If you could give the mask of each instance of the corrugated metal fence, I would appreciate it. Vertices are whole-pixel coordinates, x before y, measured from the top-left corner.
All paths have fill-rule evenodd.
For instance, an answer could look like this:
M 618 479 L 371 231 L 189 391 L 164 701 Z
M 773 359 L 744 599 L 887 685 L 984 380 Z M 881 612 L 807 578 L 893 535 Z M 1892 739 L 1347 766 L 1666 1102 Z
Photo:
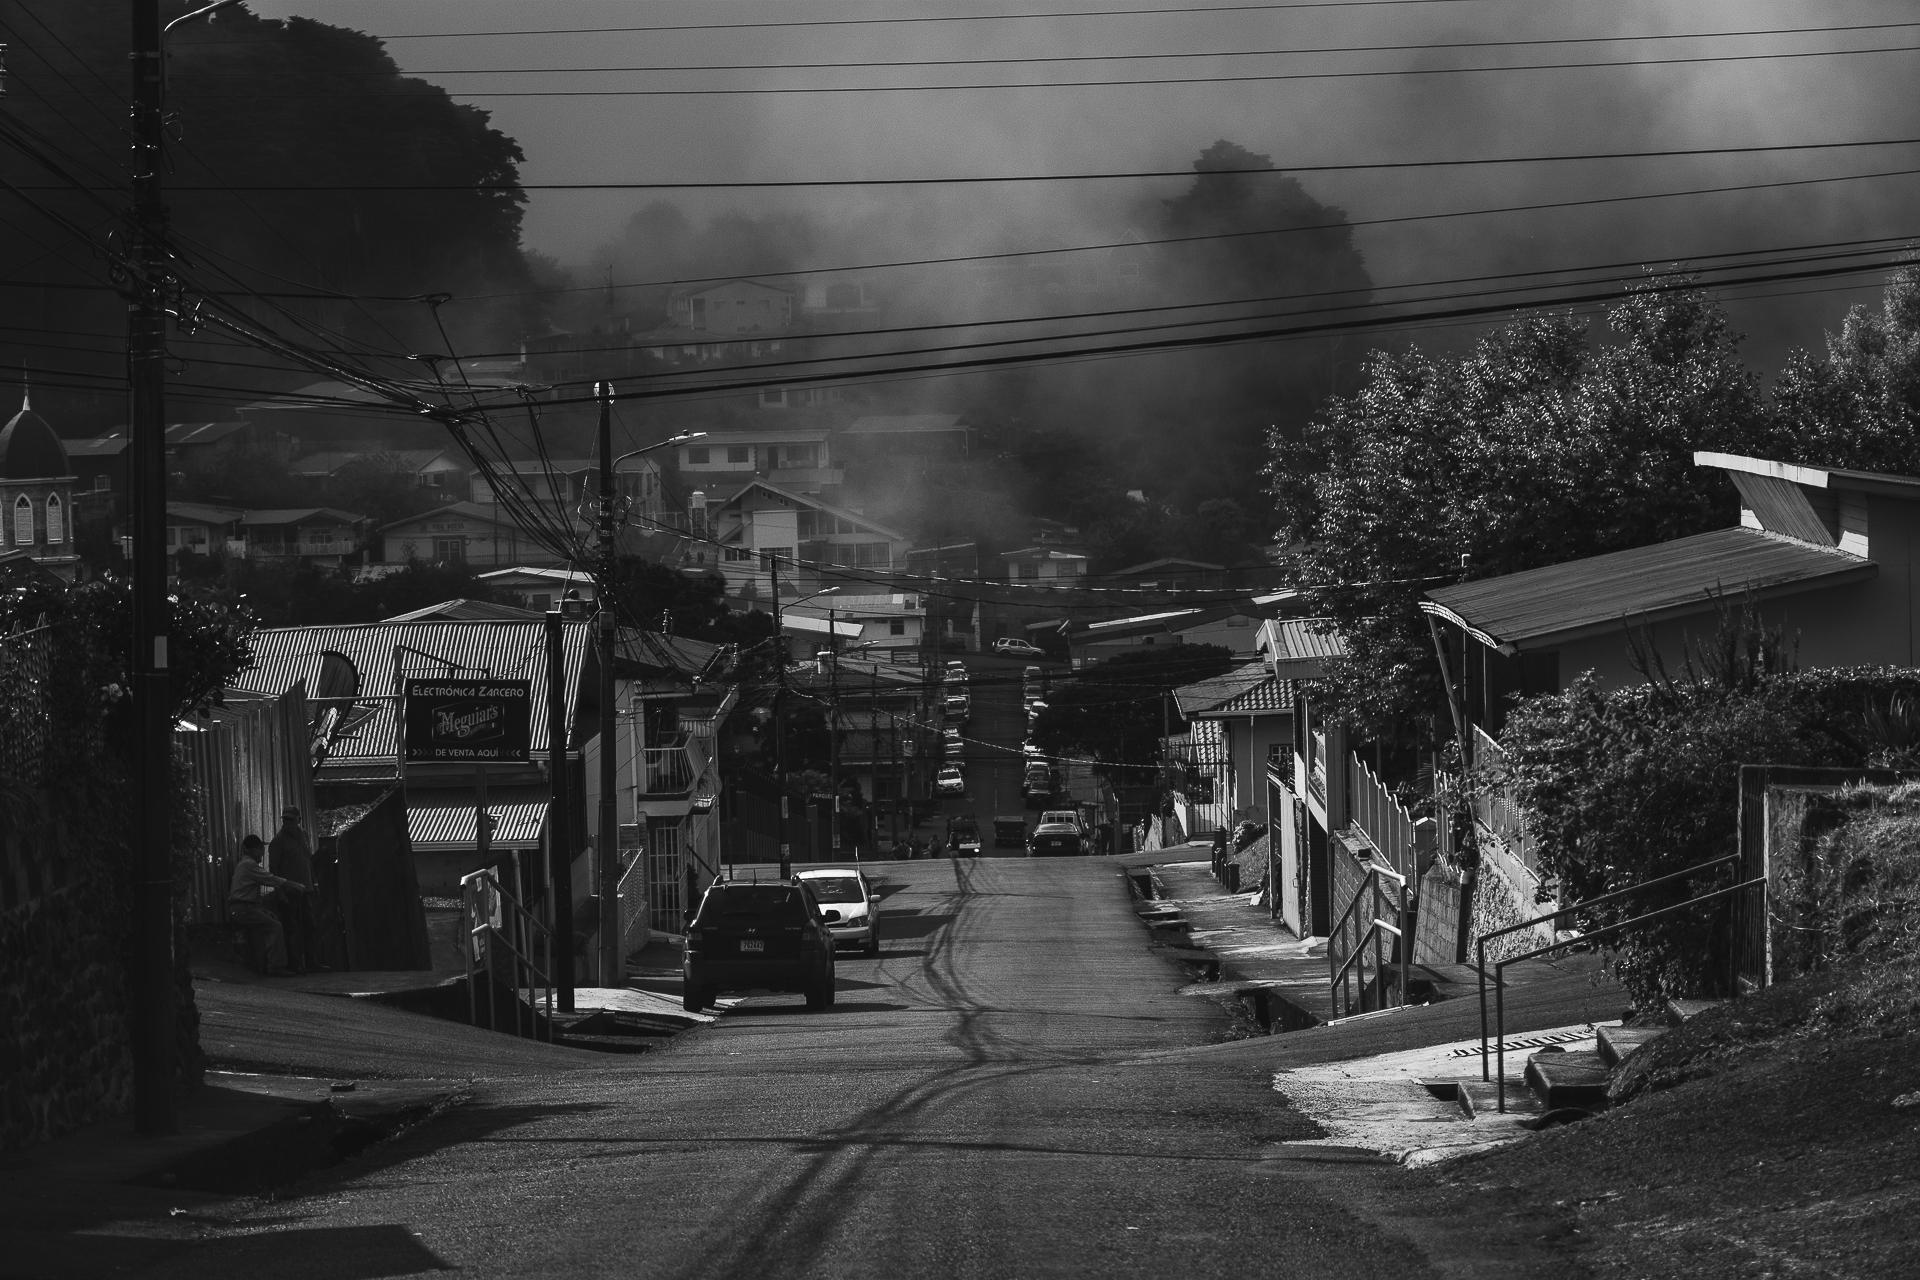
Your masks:
M 298 806 L 306 816 L 311 836 L 314 808 L 313 775 L 310 760 L 310 729 L 304 683 L 277 697 L 246 697 L 213 709 L 198 728 L 178 730 L 176 739 L 186 750 L 192 775 L 204 799 L 202 830 L 196 834 L 187 906 L 189 920 L 197 923 L 221 920 L 233 861 L 245 834 L 255 834 L 268 841 L 280 827 L 280 815 L 287 805 Z

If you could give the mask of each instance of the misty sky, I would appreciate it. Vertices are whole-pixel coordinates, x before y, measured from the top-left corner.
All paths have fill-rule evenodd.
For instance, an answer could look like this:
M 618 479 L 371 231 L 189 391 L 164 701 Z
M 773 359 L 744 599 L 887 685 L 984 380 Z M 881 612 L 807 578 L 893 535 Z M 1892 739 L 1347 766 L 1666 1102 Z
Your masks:
M 1920 145 L 1625 160 L 1317 171 L 1312 166 L 1402 164 L 1480 158 L 1920 138 L 1920 11 L 1908 0 L 1514 0 L 1242 5 L 1216 0 L 1176 13 L 1119 15 L 1112 10 L 1180 7 L 1165 0 L 370 0 L 249 0 L 262 17 L 307 16 L 380 35 L 401 66 L 484 108 L 526 150 L 525 183 L 703 183 L 1053 175 L 1183 169 L 1217 137 L 1264 154 L 1355 220 L 1379 296 L 1397 297 L 1396 287 L 1514 272 L 1629 265 L 1860 238 L 1912 235 L 1920 180 L 1911 175 L 1481 216 L 1423 215 L 1920 168 Z M 846 222 L 890 207 L 916 209 L 910 243 L 864 245 L 875 259 L 1097 242 L 1113 232 L 1120 212 L 1180 189 L 1176 179 L 931 187 L 858 186 L 766 192 L 532 192 L 524 233 L 528 247 L 585 267 L 641 203 L 665 196 L 697 208 L 778 204 Z M 1822 281 L 1792 307 L 1774 300 L 1732 309 L 1766 357 L 1784 340 L 1811 344 L 1876 283 L 1848 293 Z M 903 91 L 503 96 L 590 90 L 822 89 L 913 85 Z M 927 87 L 1072 80 L 1183 80 L 1177 84 L 965 89 Z M 1879 29 L 1677 40 L 1617 37 L 1872 25 Z M 983 65 L 777 69 L 768 64 L 952 60 Z M 1413 75 L 1444 68 L 1583 62 L 1638 65 Z M 1758 56 L 1869 47 L 1901 51 L 1818 57 Z M 460 33 L 586 28 L 576 35 L 464 36 Z M 850 23 L 916 17 L 984 20 Z M 1104 16 L 1016 18 L 1095 10 Z

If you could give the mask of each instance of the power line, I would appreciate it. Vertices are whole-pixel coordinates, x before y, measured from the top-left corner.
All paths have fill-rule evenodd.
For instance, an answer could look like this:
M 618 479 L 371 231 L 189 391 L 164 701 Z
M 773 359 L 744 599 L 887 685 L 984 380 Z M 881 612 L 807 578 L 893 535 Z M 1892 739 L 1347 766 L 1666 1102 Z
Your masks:
M 1391 161 L 1290 163 L 1260 168 L 1232 168 L 1198 172 L 1193 169 L 1095 172 L 1064 174 L 1016 174 L 891 178 L 617 182 L 505 184 L 258 184 L 232 188 L 213 188 L 179 185 L 169 189 L 185 192 L 241 190 L 257 192 L 304 192 L 323 191 L 389 192 L 456 191 L 498 193 L 513 191 L 732 190 L 865 188 L 1133 181 L 1164 178 L 1203 179 L 1237 176 L 1289 177 L 1294 174 L 1401 171 L 1656 159 L 1692 159 L 1741 155 L 1818 152 L 1915 145 L 1920 137 L 1908 137 L 1628 151 L 1603 151 Z
M 1920 44 L 1868 48 L 1557 62 L 1515 63 L 1489 66 L 1392 68 L 1229 75 L 898 85 L 763 86 L 687 88 L 532 90 L 459 89 L 446 91 L 457 98 L 530 98 L 785 96 L 924 93 L 1246 84 L 1629 68 L 1760 62 L 1915 52 Z M 396 89 L 376 96 L 401 96 Z
M 1052 11 L 1027 13 L 928 15 L 850 18 L 823 18 L 687 24 L 656 24 L 610 27 L 516 29 L 470 32 L 392 33 L 375 37 L 381 40 L 449 39 L 650 33 L 681 31 L 735 31 L 771 29 L 947 24 L 1175 16 L 1210 14 L 1234 15 L 1278 11 L 1325 10 L 1477 4 L 1484 0 L 1293 0 L 1281 3 L 1269 3 Z
M 1046 55 L 1013 57 L 794 62 L 650 64 L 606 66 L 447 68 L 408 68 L 406 74 L 417 77 L 460 75 L 570 75 L 799 70 L 851 70 L 995 66 L 1280 57 L 1343 54 L 1489 50 L 1545 46 L 1596 45 L 1909 30 L 1920 26 L 1920 21 L 1865 24 L 1630 35 L 1556 37 L 1482 41 L 1442 41 L 1395 44 L 1291 46 L 1278 48 Z M 1764 56 L 1821 56 L 1827 53 L 1878 52 L 1884 49 L 1783 52 Z M 385 72 L 363 72 L 357 78 L 388 78 Z M 1573 65 L 1643 65 L 1639 63 L 1579 63 Z M 1740 60 L 1735 54 L 1709 60 Z M 1644 65 L 1657 65 L 1666 60 L 1652 60 Z

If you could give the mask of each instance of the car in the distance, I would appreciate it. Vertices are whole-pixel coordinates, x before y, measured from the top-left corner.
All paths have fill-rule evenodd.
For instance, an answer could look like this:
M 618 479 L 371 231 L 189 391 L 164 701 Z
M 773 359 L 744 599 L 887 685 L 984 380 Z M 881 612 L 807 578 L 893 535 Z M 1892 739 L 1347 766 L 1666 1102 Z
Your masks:
M 965 778 L 960 768 L 952 764 L 942 767 L 935 779 L 935 791 L 941 795 L 964 795 L 966 790 Z
M 1044 821 L 1047 815 L 1043 813 L 1042 820 L 1033 830 L 1028 839 L 1027 847 L 1029 856 L 1035 857 L 1052 856 L 1080 856 L 1088 852 L 1087 844 L 1077 824 Z
M 1004 638 L 994 641 L 993 650 L 997 653 L 1024 656 L 1044 656 L 1044 650 L 1028 641 L 1016 638 Z
M 957 727 L 947 727 L 942 730 L 941 739 L 943 755 L 950 759 L 958 759 L 963 753 L 964 740 L 960 731 Z
M 1050 797 L 1053 790 L 1052 770 L 1044 762 L 1035 761 L 1028 764 L 1022 783 L 1022 791 L 1031 801 L 1036 797 Z
M 838 913 L 838 919 L 829 918 L 828 927 L 836 946 L 857 946 L 868 956 L 878 955 L 880 951 L 878 929 L 879 903 L 877 895 L 862 871 L 856 868 L 814 868 L 798 872 L 796 878 L 811 891 L 823 909 Z
M 757 881 L 718 880 L 709 886 L 685 932 L 683 947 L 683 1008 L 696 1012 L 711 1004 L 717 994 L 728 991 L 766 989 L 803 993 L 808 1009 L 823 1009 L 834 1004 L 834 940 L 830 927 L 840 912 L 821 906 L 812 890 L 797 880 Z

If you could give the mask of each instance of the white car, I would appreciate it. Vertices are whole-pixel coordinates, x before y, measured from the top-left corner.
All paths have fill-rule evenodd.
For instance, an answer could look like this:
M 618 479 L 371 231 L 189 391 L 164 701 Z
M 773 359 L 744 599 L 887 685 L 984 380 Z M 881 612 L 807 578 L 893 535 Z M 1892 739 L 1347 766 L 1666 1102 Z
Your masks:
M 1025 656 L 1044 656 L 1044 651 L 1028 641 L 1016 638 L 1002 638 L 994 642 L 993 650 L 997 653 Z
M 1035 741 L 1028 739 L 1022 742 L 1022 755 L 1031 760 L 1037 760 L 1043 757 L 1044 753 Z
M 940 770 L 935 780 L 935 791 L 941 795 L 964 795 L 966 788 L 964 776 L 958 765 L 947 765 Z
M 821 906 L 836 911 L 838 919 L 829 919 L 828 928 L 836 946 L 856 945 L 867 955 L 878 955 L 880 950 L 877 925 L 879 911 L 878 898 L 871 884 L 860 870 L 852 868 L 819 868 L 800 871 L 796 877 L 810 888 Z

